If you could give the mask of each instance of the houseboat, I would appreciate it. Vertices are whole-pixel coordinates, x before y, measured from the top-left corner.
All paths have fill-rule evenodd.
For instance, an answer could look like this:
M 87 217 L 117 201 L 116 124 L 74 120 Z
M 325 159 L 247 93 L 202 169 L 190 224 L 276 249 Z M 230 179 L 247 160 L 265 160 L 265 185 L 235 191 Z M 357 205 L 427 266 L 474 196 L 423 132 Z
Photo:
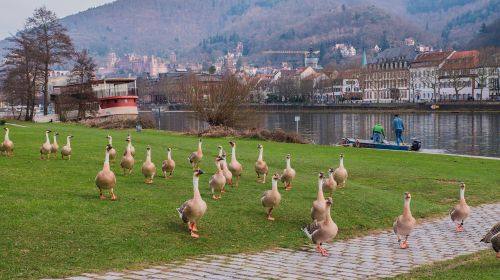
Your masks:
M 136 119 L 138 115 L 137 100 L 137 84 L 135 78 L 106 78 L 92 81 L 92 92 L 95 96 L 95 100 L 88 106 L 93 108 L 92 113 L 86 115 L 87 118 L 96 118 L 104 120 L 115 119 L 121 120 Z M 51 96 L 52 101 L 55 103 L 56 113 L 60 115 L 64 113 L 64 119 L 78 119 L 78 112 L 73 107 L 69 110 L 63 110 L 68 102 L 61 101 L 64 96 L 70 97 L 78 100 L 78 92 L 81 88 L 81 84 L 75 83 L 69 83 L 61 86 L 54 86 Z

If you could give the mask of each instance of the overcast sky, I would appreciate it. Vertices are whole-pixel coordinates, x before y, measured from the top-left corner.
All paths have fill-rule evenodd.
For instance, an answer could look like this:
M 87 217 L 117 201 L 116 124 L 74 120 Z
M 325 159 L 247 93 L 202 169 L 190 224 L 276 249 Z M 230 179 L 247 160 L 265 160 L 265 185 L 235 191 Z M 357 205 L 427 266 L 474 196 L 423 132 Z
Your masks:
M 10 33 L 14 34 L 23 27 L 26 18 L 32 15 L 34 9 L 44 5 L 50 10 L 54 11 L 60 18 L 86 10 L 89 8 L 96 7 L 115 0 L 0 0 L 0 39 L 7 37 Z

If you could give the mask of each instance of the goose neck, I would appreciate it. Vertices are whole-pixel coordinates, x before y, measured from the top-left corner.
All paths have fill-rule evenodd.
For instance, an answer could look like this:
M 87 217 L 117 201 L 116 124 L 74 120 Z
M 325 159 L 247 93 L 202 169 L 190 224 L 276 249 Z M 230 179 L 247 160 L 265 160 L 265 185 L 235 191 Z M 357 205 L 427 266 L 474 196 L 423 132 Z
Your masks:
M 222 148 L 220 149 L 219 150 L 218 156 L 221 157 L 223 156 L 223 149 Z
M 70 144 L 71 140 L 70 139 L 72 138 L 68 137 L 67 138 L 67 146 L 69 147 L 72 145 Z
M 151 150 L 147 150 L 147 154 L 146 159 L 147 162 L 151 162 Z
M 340 167 L 344 167 L 343 161 L 343 157 L 341 157 L 340 160 Z
M 106 150 L 105 161 L 104 160 L 103 170 L 110 170 L 109 159 L 109 152 L 110 151 Z
M 288 157 L 286 160 L 286 168 L 289 169 L 291 168 L 291 161 Z
M 278 190 L 278 181 L 273 179 L 272 182 L 272 190 L 277 192 Z
M 55 144 L 57 144 L 57 137 L 54 133 L 53 138 L 54 145 Z
M 263 160 L 263 149 L 262 147 L 259 151 L 259 155 L 258 160 L 261 161 Z
M 232 148 L 232 152 L 231 159 L 232 161 L 236 161 L 236 149 L 234 145 Z
M 403 216 L 407 217 L 411 216 L 410 201 L 411 200 L 405 200 L 404 205 L 403 212 Z
M 47 131 L 46 133 L 46 143 L 49 144 L 50 144 L 49 135 Z
M 465 189 L 460 189 L 460 201 L 465 201 L 465 195 L 464 197 L 465 192 Z
M 6 130 L 4 137 L 5 142 L 6 141 L 9 141 L 9 130 Z
M 108 144 L 111 145 L 112 145 L 112 139 L 110 136 L 108 139 Z
M 332 222 L 333 222 L 331 216 L 331 205 L 327 205 L 325 211 L 325 216 L 324 225 L 326 225 Z
M 171 152 L 169 149 L 167 152 L 167 159 L 169 160 L 173 159 L 171 157 Z
M 317 199 L 320 200 L 324 200 L 324 196 L 322 188 L 323 181 L 324 180 L 320 179 L 318 181 L 318 188 Z
M 201 195 L 199 189 L 199 178 L 195 176 L 193 178 L 193 194 L 194 194 L 193 198 L 197 199 L 201 199 Z
M 198 142 L 198 152 L 201 153 L 202 151 L 202 142 Z

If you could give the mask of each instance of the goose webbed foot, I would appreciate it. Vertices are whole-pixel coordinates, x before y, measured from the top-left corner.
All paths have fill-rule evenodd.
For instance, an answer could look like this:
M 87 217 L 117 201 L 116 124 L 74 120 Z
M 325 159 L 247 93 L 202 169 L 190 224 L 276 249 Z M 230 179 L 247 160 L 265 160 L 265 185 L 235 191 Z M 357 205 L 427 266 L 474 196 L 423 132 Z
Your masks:
M 456 227 L 456 232 L 463 232 L 464 230 L 464 228 L 462 224 L 457 224 Z
M 111 195 L 111 199 L 112 201 L 116 201 L 117 200 L 117 196 L 116 195 L 112 190 Z
M 316 251 L 318 251 L 321 255 L 322 256 L 329 256 L 329 254 L 326 249 L 322 248 L 320 242 L 318 245 L 317 243 Z
M 104 200 L 107 198 L 101 193 L 100 192 L 99 198 L 100 200 Z
M 191 237 L 195 238 L 199 238 L 199 235 L 192 231 L 191 232 Z
M 276 218 L 272 217 L 272 214 L 273 208 L 270 208 L 267 212 L 267 219 L 271 221 L 274 221 L 275 219 Z
M 500 259 L 500 252 L 496 253 L 496 258 L 499 259 Z
M 409 247 L 408 242 L 409 241 L 405 240 L 401 242 L 400 243 L 400 248 L 403 249 L 407 249 Z

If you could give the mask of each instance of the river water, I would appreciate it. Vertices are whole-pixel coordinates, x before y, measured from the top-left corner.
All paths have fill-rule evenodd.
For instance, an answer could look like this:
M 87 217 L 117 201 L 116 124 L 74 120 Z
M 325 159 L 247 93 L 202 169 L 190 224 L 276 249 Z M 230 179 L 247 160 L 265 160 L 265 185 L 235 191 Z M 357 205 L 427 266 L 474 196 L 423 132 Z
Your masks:
M 445 153 L 500 157 L 500 113 L 473 112 L 469 113 L 433 113 L 424 112 L 420 113 L 404 113 L 400 115 L 404 122 L 406 129 L 404 133 L 405 140 L 413 138 L 421 140 L 423 151 Z M 296 131 L 295 115 L 300 117 L 298 129 L 300 134 L 318 144 L 333 144 L 343 137 L 355 137 L 369 140 L 373 125 L 378 121 L 385 127 L 388 140 L 394 140 L 394 136 L 391 131 L 390 126 L 393 117 L 392 113 L 335 112 L 259 112 L 261 117 L 259 126 L 268 129 L 280 128 L 292 132 Z M 206 124 L 195 119 L 192 112 L 162 112 L 159 122 L 161 129 L 175 131 L 199 131 L 206 127 Z M 158 113 L 153 115 L 158 125 Z

